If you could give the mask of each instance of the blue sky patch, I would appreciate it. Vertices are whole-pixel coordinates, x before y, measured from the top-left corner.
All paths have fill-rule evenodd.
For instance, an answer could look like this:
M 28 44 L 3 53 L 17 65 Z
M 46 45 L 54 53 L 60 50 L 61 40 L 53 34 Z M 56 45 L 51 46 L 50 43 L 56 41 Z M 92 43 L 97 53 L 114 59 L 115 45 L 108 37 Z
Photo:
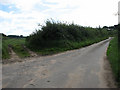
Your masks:
M 36 4 L 34 8 L 36 10 L 41 11 L 45 11 L 43 10 L 49 9 L 49 7 L 38 4 Z
M 0 4 L 0 10 L 7 12 L 15 11 L 19 10 L 14 6 L 16 5 L 6 5 Z
M 59 3 L 53 2 L 48 2 L 44 0 L 42 1 L 44 4 L 55 5 Z

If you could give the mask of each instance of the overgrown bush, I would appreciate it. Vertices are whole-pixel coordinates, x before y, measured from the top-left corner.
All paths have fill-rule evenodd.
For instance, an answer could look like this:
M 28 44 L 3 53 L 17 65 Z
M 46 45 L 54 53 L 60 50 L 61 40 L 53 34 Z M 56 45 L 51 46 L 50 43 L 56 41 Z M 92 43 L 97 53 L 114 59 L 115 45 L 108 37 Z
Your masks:
M 63 48 L 72 46 L 72 43 L 70 42 L 80 42 L 78 43 L 88 40 L 95 40 L 99 38 L 105 38 L 109 36 L 109 34 L 111 31 L 106 30 L 108 29 L 97 28 L 85 27 L 74 24 L 73 23 L 71 24 L 64 23 L 58 22 L 47 20 L 46 23 L 46 25 L 41 27 L 41 30 L 36 30 L 36 32 L 34 32 L 29 36 L 27 37 L 26 41 L 26 45 L 30 48 L 34 50 L 43 49 L 45 48 L 62 47 L 60 48 L 65 47 Z

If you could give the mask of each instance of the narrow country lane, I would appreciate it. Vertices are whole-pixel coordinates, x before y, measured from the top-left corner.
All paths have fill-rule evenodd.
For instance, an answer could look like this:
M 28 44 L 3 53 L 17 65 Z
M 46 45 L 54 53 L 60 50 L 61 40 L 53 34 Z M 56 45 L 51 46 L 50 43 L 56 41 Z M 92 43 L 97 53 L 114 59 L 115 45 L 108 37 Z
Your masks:
M 111 71 L 110 71 L 108 63 L 106 65 L 106 51 L 109 44 L 110 38 L 106 40 L 105 40 L 87 47 L 81 48 L 82 49 L 73 50 L 58 54 L 50 56 L 45 56 L 33 58 L 30 59 L 32 60 L 27 60 L 23 62 L 18 62 L 16 63 L 3 65 L 3 67 L 2 72 L 3 72 L 2 76 L 3 88 L 103 88 L 116 87 L 113 82 L 112 77 Z M 107 80 L 108 78 L 109 80 L 109 81 Z

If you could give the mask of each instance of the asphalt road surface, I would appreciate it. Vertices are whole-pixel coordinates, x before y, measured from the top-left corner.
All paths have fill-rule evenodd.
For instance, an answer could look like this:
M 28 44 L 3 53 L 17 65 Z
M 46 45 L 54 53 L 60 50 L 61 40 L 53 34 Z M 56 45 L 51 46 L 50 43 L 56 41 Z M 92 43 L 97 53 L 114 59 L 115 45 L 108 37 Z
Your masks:
M 110 39 L 108 39 L 101 42 L 94 44 L 90 46 L 75 50 L 73 50 L 58 54 L 50 56 L 35 57 L 25 61 L 16 63 L 3 65 L 2 73 L 2 87 L 5 88 L 109 88 L 109 86 L 110 80 L 108 83 L 107 81 L 105 78 L 105 77 L 110 78 L 107 76 L 105 76 L 104 64 L 107 47 L 108 47 Z M 114 85 L 111 87 L 115 87 Z

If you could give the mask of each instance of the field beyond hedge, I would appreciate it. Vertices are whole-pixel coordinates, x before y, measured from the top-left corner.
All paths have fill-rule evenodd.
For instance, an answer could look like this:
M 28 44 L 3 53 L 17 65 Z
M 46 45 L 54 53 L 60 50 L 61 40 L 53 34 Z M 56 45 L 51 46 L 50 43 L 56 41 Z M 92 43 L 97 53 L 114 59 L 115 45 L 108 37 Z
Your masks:
M 21 58 L 23 58 L 31 55 L 23 48 L 23 46 L 25 43 L 25 38 L 13 38 L 3 37 L 2 44 L 2 57 L 3 59 L 7 59 L 10 58 L 10 52 L 9 47 L 11 47 L 16 54 Z

